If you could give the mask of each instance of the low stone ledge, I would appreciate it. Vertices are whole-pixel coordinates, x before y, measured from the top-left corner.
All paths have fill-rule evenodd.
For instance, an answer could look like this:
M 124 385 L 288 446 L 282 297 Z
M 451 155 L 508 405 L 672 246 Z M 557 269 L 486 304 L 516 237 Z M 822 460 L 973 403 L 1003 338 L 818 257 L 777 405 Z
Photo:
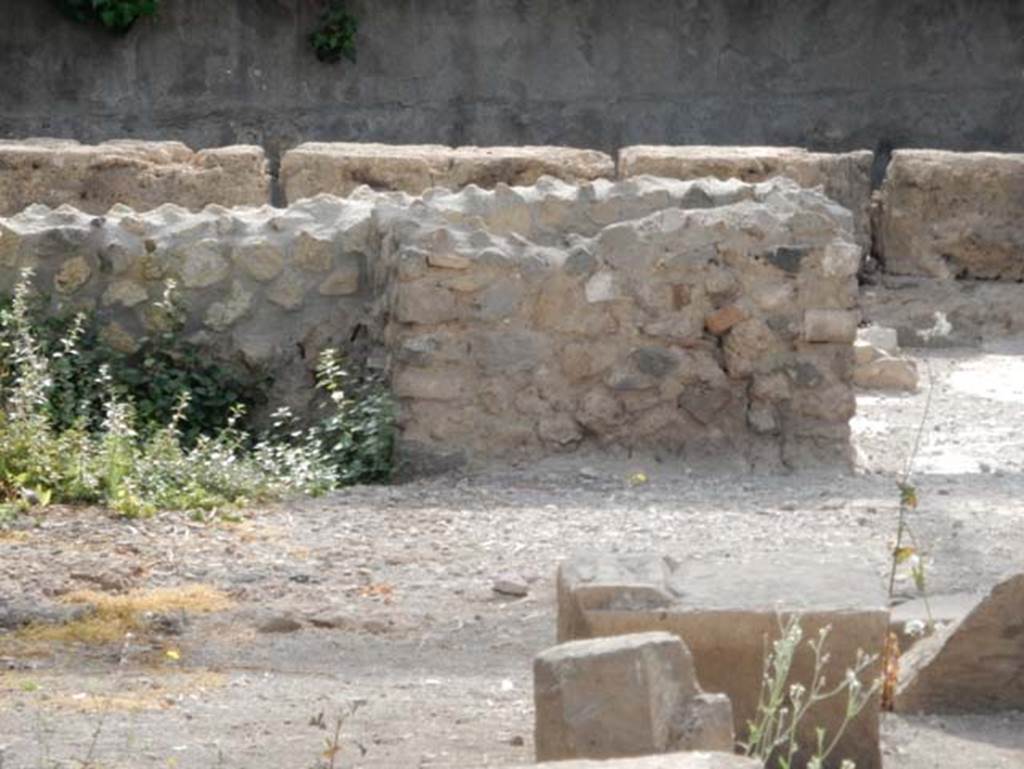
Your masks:
M 570 183 L 614 177 L 614 163 L 610 156 L 593 150 L 538 146 L 512 147 L 466 147 L 452 148 L 440 145 L 399 145 L 352 143 L 304 143 L 286 153 L 282 161 L 281 177 L 286 199 L 291 202 L 324 193 L 345 197 L 364 184 L 381 191 L 397 191 L 417 195 L 432 187 L 445 187 L 456 191 L 471 184 L 488 190 L 498 185 L 523 186 L 535 184 L 541 177 L 550 176 Z
M 0 216 L 16 214 L 34 203 L 54 207 L 69 204 L 86 213 L 103 214 L 118 203 L 140 211 L 151 210 L 168 203 L 197 211 L 210 204 L 225 206 L 257 206 L 269 203 L 270 179 L 263 149 L 255 146 L 236 146 L 194 151 L 179 142 L 112 141 L 96 145 L 84 145 L 68 140 L 32 139 L 21 141 L 0 141 Z
M 700 683 L 705 689 L 725 693 L 732 702 L 736 733 L 741 742 L 756 712 L 762 676 L 765 638 L 779 638 L 779 616 L 799 614 L 805 640 L 814 637 L 824 626 L 831 626 L 828 648 L 830 660 L 824 671 L 828 681 L 838 682 L 855 663 L 858 649 L 880 655 L 890 619 L 882 579 L 860 560 L 846 559 L 837 563 L 833 555 L 818 559 L 785 553 L 785 562 L 767 557 L 737 562 L 682 561 L 650 555 L 624 556 L 580 554 L 561 564 L 557 576 L 559 641 L 659 631 L 677 634 L 691 651 Z M 877 695 L 849 726 L 827 766 L 837 766 L 844 757 L 854 760 L 860 769 L 877 769 L 882 765 L 879 744 L 879 700 Z M 804 746 L 816 745 L 815 728 L 820 726 L 833 735 L 845 716 L 845 698 L 821 703 L 803 724 L 797 740 Z M 814 662 L 804 642 L 795 657 L 791 681 L 807 684 Z M 879 662 L 864 673 L 864 681 L 880 674 Z
M 846 153 L 819 153 L 793 147 L 721 146 L 637 146 L 625 147 L 619 151 L 618 178 L 649 175 L 680 179 L 711 177 L 722 179 L 736 178 L 746 182 L 762 182 L 777 176 L 786 176 L 807 188 L 821 187 L 827 195 L 850 210 L 854 216 L 856 241 L 864 250 L 871 247 L 871 224 L 870 220 L 872 152 L 865 150 Z
M 899 150 L 893 154 L 883 186 L 876 230 L 880 255 L 888 273 L 946 279 L 963 278 L 1015 281 L 1024 280 L 1024 219 L 1021 212 L 1024 195 L 1024 154 L 984 153 L 964 153 L 930 150 Z

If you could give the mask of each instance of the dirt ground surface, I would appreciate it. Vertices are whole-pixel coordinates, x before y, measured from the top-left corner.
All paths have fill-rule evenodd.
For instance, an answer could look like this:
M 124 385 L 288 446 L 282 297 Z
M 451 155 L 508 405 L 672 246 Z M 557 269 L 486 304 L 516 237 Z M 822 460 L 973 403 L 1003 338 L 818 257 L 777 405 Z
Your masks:
M 912 522 L 928 558 L 930 590 L 945 595 L 983 590 L 1008 571 L 1024 569 L 1024 347 L 921 352 L 923 388 L 915 395 L 861 394 L 855 426 L 860 472 L 766 476 L 711 474 L 644 460 L 572 459 L 428 479 L 394 487 L 356 488 L 322 499 L 245 512 L 237 522 L 201 523 L 171 513 L 136 522 L 112 520 L 100 511 L 49 509 L 0 535 L 0 604 L 40 618 L 62 618 L 67 595 L 82 589 L 111 593 L 194 584 L 210 585 L 231 597 L 231 607 L 205 614 L 163 611 L 143 616 L 128 640 L 98 644 L 45 642 L 0 629 L 0 767 L 309 769 L 321 763 L 338 715 L 357 707 L 341 728 L 337 767 L 483 767 L 533 762 L 532 656 L 555 641 L 554 567 L 576 550 L 653 551 L 736 564 L 755 553 L 777 553 L 781 569 L 792 552 L 861 556 L 885 576 L 897 510 L 896 480 L 910 454 L 930 395 L 930 406 L 913 470 L 922 503 Z M 883 749 L 886 769 L 1024 768 L 1024 712 L 989 716 L 884 716 Z M 507 575 L 526 584 L 529 594 L 518 599 L 493 592 L 494 581 Z M 647 475 L 646 483 L 628 482 L 636 471 Z M 913 587 L 902 578 L 899 592 L 910 596 Z

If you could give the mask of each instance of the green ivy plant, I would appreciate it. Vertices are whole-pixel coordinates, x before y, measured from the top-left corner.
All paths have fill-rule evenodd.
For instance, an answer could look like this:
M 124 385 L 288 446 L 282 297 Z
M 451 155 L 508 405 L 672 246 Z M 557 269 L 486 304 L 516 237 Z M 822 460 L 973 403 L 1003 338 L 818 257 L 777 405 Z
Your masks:
M 358 20 L 346 8 L 345 0 L 330 0 L 316 27 L 310 35 L 310 42 L 319 60 L 328 63 L 338 62 L 343 57 L 354 63 L 356 59 L 356 37 L 358 30 Z
M 127 32 L 139 18 L 156 15 L 161 0 L 57 0 L 57 4 L 65 14 L 82 23 L 97 22 L 110 31 L 121 34 Z

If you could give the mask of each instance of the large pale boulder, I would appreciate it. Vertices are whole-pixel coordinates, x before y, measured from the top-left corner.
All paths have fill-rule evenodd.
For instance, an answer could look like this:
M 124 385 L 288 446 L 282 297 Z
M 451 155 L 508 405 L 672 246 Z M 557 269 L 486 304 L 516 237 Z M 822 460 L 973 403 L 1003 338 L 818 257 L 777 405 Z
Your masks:
M 880 253 L 887 271 L 894 274 L 926 276 L 945 279 L 958 278 L 995 279 L 1014 281 L 1024 280 L 1024 218 L 1021 214 L 1024 203 L 1024 154 L 968 153 L 928 150 L 901 150 L 894 152 L 882 190 L 882 200 L 876 228 Z
M 828 644 L 830 658 L 823 673 L 834 685 L 856 662 L 859 650 L 880 655 L 888 626 L 887 598 L 880 577 L 861 561 L 828 556 L 805 557 L 786 552 L 783 564 L 778 556 L 714 562 L 696 559 L 681 561 L 649 555 L 627 556 L 577 555 L 561 565 L 558 575 L 558 637 L 561 641 L 664 630 L 679 636 L 691 651 L 701 687 L 726 694 L 732 703 L 736 736 L 742 742 L 758 707 L 766 640 L 779 638 L 781 616 L 800 615 L 804 639 L 814 638 L 823 627 L 831 627 Z M 848 727 L 827 766 L 837 766 L 843 758 L 853 759 L 860 769 L 878 769 L 881 765 L 879 746 L 879 703 L 877 695 Z M 818 726 L 834 735 L 845 715 L 845 698 L 836 698 L 812 708 L 799 733 L 798 740 L 806 749 L 815 745 Z M 814 660 L 805 642 L 795 656 L 790 682 L 809 684 Z M 863 675 L 865 681 L 881 673 L 877 660 Z M 800 766 L 809 757 L 805 751 L 799 755 Z
M 987 712 L 1005 710 L 1024 710 L 1024 574 L 1017 574 L 999 583 L 961 619 L 915 645 L 900 661 L 900 678 L 896 698 L 896 709 L 905 712 L 947 713 L 952 712 Z
M 269 203 L 270 178 L 263 149 L 253 146 L 234 146 L 195 152 L 179 142 L 112 141 L 96 145 L 83 145 L 73 141 L 37 139 L 21 141 L 0 141 L 0 215 L 12 215 L 33 204 L 43 204 L 54 207 L 67 203 L 86 213 L 104 214 L 117 203 L 145 212 L 170 202 L 196 212 L 211 203 L 226 206 L 257 206 Z
M 712 177 L 723 179 L 735 178 L 748 182 L 762 182 L 777 176 L 785 176 L 805 187 L 821 187 L 827 195 L 849 209 L 854 215 L 857 244 L 866 249 L 871 245 L 870 220 L 872 152 L 865 150 L 846 153 L 822 153 L 794 147 L 726 146 L 640 146 L 623 147 L 619 153 L 618 173 L 620 178 L 647 175 L 681 179 Z
M 578 758 L 613 758 L 693 749 L 731 751 L 734 743 L 732 712 L 728 697 L 704 694 L 697 682 L 691 655 L 679 638 L 668 633 L 653 632 L 565 643 L 542 652 L 534 660 L 535 738 L 538 761 Z

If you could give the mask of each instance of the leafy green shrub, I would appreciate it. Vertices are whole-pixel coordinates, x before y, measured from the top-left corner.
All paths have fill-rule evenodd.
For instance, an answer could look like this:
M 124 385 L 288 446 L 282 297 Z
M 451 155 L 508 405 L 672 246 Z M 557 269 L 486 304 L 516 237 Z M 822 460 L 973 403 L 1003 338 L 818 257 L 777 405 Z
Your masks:
M 809 685 L 790 681 L 792 664 L 803 638 L 799 616 L 791 616 L 787 622 L 779 621 L 780 636 L 766 653 L 759 702 L 754 720 L 748 723 L 749 732 L 746 742 L 739 744 L 742 752 L 759 760 L 768 769 L 790 769 L 798 752 L 803 748 L 797 741 L 797 733 L 815 705 L 836 697 L 846 696 L 844 719 L 834 735 L 827 735 L 824 729 L 816 729 L 817 743 L 807 762 L 808 769 L 820 769 L 834 750 L 846 729 L 879 690 L 881 682 L 876 680 L 866 686 L 859 678 L 878 658 L 859 652 L 854 668 L 847 670 L 844 680 L 829 686 L 823 673 L 829 655 L 825 649 L 830 628 L 823 628 L 816 637 L 807 642 L 814 659 L 813 671 Z M 843 760 L 842 769 L 854 769 L 853 761 Z
M 98 22 L 112 32 L 126 33 L 140 17 L 156 15 L 160 0 L 57 0 L 58 5 L 64 13 L 79 22 Z
M 198 346 L 187 341 L 182 334 L 183 316 L 175 304 L 172 283 L 158 306 L 167 322 L 164 330 L 142 339 L 138 350 L 130 354 L 116 351 L 103 342 L 95 317 L 91 315 L 52 314 L 44 297 L 25 297 L 27 319 L 41 354 L 50 359 L 51 384 L 48 389 L 47 408 L 55 429 L 66 429 L 84 416 L 89 427 L 98 427 L 103 417 L 104 388 L 111 388 L 120 398 L 132 400 L 138 427 L 145 435 L 168 423 L 176 411 L 181 393 L 186 390 L 190 395 L 182 426 L 183 436 L 188 445 L 193 445 L 199 435 L 211 435 L 226 427 L 231 406 L 241 405 L 248 411 L 267 402 L 268 381 L 245 377 L 235 370 L 209 358 Z M 0 385 L 11 385 L 12 370 L 0 368 Z M 75 354 L 67 354 L 68 342 L 73 344 Z M 10 306 L 10 298 L 0 303 L 0 309 Z M 108 372 L 105 380 L 99 374 L 104 368 Z
M 239 426 L 246 410 L 238 403 L 227 408 L 224 428 L 186 440 L 185 425 L 192 397 L 187 389 L 180 390 L 169 418 L 161 426 L 142 430 L 135 403 L 115 385 L 108 365 L 102 365 L 95 382 L 100 414 L 98 426 L 90 423 L 91 401 L 81 401 L 55 415 L 50 402 L 56 371 L 62 371 L 77 356 L 84 322 L 74 321 L 55 349 L 46 354 L 31 320 L 27 273 L 8 307 L 0 312 L 0 361 L 8 377 L 0 399 L 0 497 L 6 516 L 14 506 L 52 501 L 102 503 L 131 518 L 164 509 L 207 511 L 296 494 L 317 495 L 350 483 L 388 479 L 392 438 L 392 413 L 389 396 L 377 380 L 353 377 L 341 367 L 337 353 L 325 352 L 318 370 L 318 384 L 328 396 L 320 419 L 304 427 L 282 411 L 272 431 L 257 437 Z M 59 421 L 74 415 L 69 424 Z
M 358 20 L 347 10 L 344 0 L 329 0 L 328 5 L 320 19 L 317 26 L 310 35 L 310 42 L 319 60 L 323 62 L 332 63 L 338 62 L 343 57 L 354 63 L 356 59 L 356 37 L 358 30 Z

